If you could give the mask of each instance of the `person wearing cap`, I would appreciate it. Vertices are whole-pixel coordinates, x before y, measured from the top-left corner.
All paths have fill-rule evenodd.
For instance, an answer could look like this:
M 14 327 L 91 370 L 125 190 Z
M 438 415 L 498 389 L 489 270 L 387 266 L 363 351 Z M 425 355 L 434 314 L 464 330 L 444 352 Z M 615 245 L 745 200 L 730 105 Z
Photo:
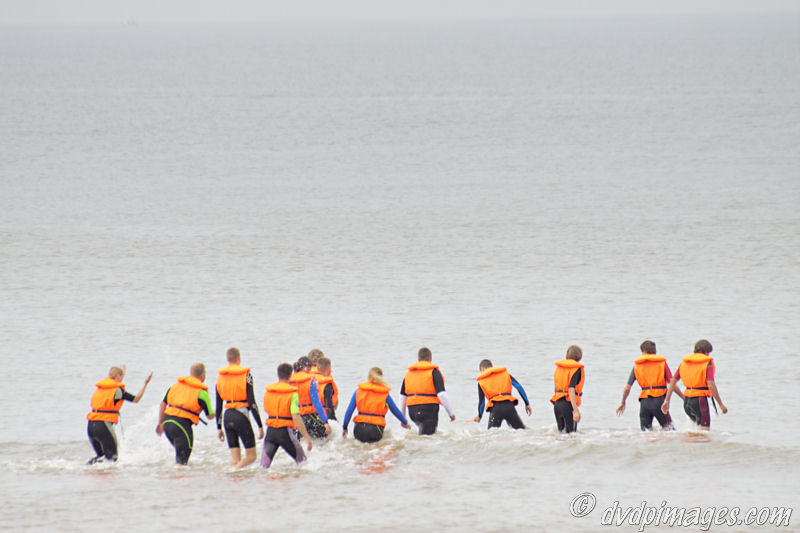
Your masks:
M 315 378 L 310 372 L 312 364 L 308 356 L 303 356 L 294 364 L 294 370 L 288 382 L 297 388 L 299 403 L 299 413 L 310 436 L 314 438 L 323 438 L 330 434 L 331 430 L 325 410 L 320 400 L 318 386 Z

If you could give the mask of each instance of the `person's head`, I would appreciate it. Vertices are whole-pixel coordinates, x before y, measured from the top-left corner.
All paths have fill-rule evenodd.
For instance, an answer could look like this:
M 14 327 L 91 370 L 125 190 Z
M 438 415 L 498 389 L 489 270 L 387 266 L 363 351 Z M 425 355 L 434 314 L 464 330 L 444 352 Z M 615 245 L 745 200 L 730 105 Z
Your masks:
M 479 364 L 479 371 L 483 371 L 489 368 L 493 367 L 493 365 L 491 361 L 487 359 L 483 359 Z
M 319 359 L 325 356 L 322 350 L 315 348 L 310 351 L 307 356 L 311 362 L 312 366 L 318 364 Z
M 368 381 L 375 384 L 382 385 L 386 384 L 383 378 L 382 368 L 377 367 L 373 367 L 369 370 L 368 377 Z
M 571 345 L 567 350 L 566 354 L 566 358 L 571 360 L 580 361 L 582 357 L 582 351 L 580 347 L 576 345 Z
M 295 372 L 306 372 L 311 369 L 312 364 L 310 359 L 306 356 L 301 356 L 295 364 L 294 367 Z
M 292 365 L 288 363 L 281 363 L 277 368 L 277 375 L 280 380 L 284 381 L 289 380 L 293 371 Z
M 645 354 L 656 354 L 656 345 L 653 341 L 645 340 L 640 346 L 641 352 Z
M 703 354 L 708 355 L 713 351 L 713 347 L 709 341 L 704 339 L 700 339 L 695 345 L 694 348 L 694 352 Z
M 432 354 L 431 350 L 426 347 L 423 347 L 419 349 L 418 354 L 418 360 L 421 361 L 426 361 L 430 362 L 432 359 Z
M 325 357 L 321 357 L 317 362 L 317 368 L 319 373 L 325 376 L 330 375 L 331 371 L 331 360 Z
M 123 375 L 124 375 L 124 371 L 119 367 L 114 366 L 116 367 L 111 367 L 108 374 L 109 378 L 119 382 L 122 381 Z
M 196 363 L 191 366 L 190 371 L 190 375 L 198 379 L 202 382 L 204 382 L 206 377 L 206 371 L 204 363 Z
M 241 355 L 239 349 L 234 347 L 232 347 L 227 350 L 227 361 L 232 364 L 238 364 L 241 359 Z

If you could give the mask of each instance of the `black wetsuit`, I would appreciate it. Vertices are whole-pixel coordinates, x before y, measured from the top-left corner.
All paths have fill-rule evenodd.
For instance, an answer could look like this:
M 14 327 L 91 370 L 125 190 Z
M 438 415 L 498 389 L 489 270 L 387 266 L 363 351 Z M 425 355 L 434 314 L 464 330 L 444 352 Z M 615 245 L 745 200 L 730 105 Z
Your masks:
M 113 427 L 113 423 L 104 421 L 93 421 L 89 420 L 87 427 L 87 434 L 97 456 L 88 462 L 92 464 L 103 458 L 110 461 L 116 461 L 118 457 L 117 451 L 118 447 L 115 432 Z M 127 392 L 120 388 L 118 388 L 115 394 L 115 405 L 121 402 L 126 401 L 133 402 L 135 396 Z
M 409 417 L 418 427 L 418 435 L 429 435 L 434 434 L 438 426 L 439 412 L 439 403 L 423 403 L 425 404 L 408 405 Z M 443 377 L 438 368 L 434 368 L 431 374 L 436 395 L 445 390 Z M 401 388 L 400 395 L 407 396 L 404 379 Z
M 334 387 L 332 383 L 327 383 L 323 390 L 323 399 L 322 399 L 326 414 L 329 420 L 336 420 L 336 415 L 334 406 L 333 401 L 334 392 Z
M 710 413 L 708 399 L 710 398 L 706 396 L 700 396 L 690 397 L 686 396 L 684 400 L 684 409 L 686 413 L 694 423 L 702 427 L 710 428 Z
M 567 393 L 567 396 L 560 398 L 553 404 L 554 408 L 554 412 L 559 432 L 571 433 L 577 430 L 577 423 L 573 419 L 573 408 Z M 582 368 L 578 368 L 572 377 L 569 384 L 569 388 L 577 387 L 582 375 Z
M 278 428 L 272 427 L 267 427 L 263 445 L 262 453 L 261 466 L 265 468 L 269 468 L 276 452 L 279 447 L 284 449 L 298 464 L 306 459 L 305 454 L 295 434 L 291 427 L 282 427 Z
M 256 444 L 255 435 L 246 412 L 250 410 L 258 427 L 262 429 L 262 424 L 254 393 L 252 375 L 248 372 L 246 376 L 247 408 L 223 409 L 224 401 L 217 388 L 216 393 L 216 414 L 217 428 L 222 430 L 223 422 L 227 441 L 229 448 L 238 448 L 240 439 L 245 449 L 255 448 Z
M 176 457 L 176 463 L 186 465 L 188 460 L 193 448 L 193 424 L 191 420 L 187 418 L 170 415 L 165 414 L 162 427 L 165 435 L 175 449 Z M 207 418 L 211 412 L 210 406 L 203 401 L 199 401 L 200 404 Z M 163 403 L 167 403 L 168 390 L 163 399 Z
M 640 410 L 639 414 L 640 420 L 640 426 L 642 430 L 651 430 L 653 418 L 658 421 L 662 429 L 673 429 L 670 414 L 664 414 L 661 409 L 665 396 L 663 395 L 658 397 L 647 397 L 639 399 L 640 405 Z M 628 380 L 628 385 L 632 385 L 636 381 L 635 372 L 633 368 Z M 672 374 L 665 376 L 668 384 Z
M 504 421 L 514 429 L 525 429 L 524 424 L 518 414 L 515 406 L 519 403 L 515 398 L 514 400 L 494 401 L 492 407 L 486 409 L 489 415 L 487 428 L 499 428 Z M 524 389 L 514 377 L 509 374 L 513 386 L 523 398 L 524 402 L 529 405 L 528 399 Z M 483 390 L 478 384 L 478 396 L 479 400 L 478 415 L 482 415 L 485 399 Z
M 384 431 L 384 426 L 380 426 L 375 424 L 360 422 L 354 423 L 353 434 L 354 438 L 365 443 L 371 443 L 379 441 L 382 439 Z

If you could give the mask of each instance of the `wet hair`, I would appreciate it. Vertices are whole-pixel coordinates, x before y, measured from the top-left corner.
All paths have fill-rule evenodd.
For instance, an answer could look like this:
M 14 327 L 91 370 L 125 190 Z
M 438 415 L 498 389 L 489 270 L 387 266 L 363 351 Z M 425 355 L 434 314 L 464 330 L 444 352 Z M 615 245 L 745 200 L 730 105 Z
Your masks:
M 232 347 L 227 350 L 227 360 L 229 363 L 233 363 L 240 360 L 241 356 L 239 349 L 234 347 Z
M 493 367 L 493 365 L 491 361 L 487 359 L 483 359 L 479 364 L 479 369 L 482 370 Z
M 301 356 L 297 361 L 294 366 L 296 372 L 300 371 L 305 368 L 310 368 L 312 365 L 311 360 L 306 356 Z
M 383 379 L 382 369 L 378 367 L 373 367 L 369 370 L 368 377 L 368 381 L 379 385 L 384 385 L 387 383 Z
M 310 351 L 307 356 L 311 362 L 312 365 L 317 364 L 320 358 L 324 357 L 324 355 L 323 351 L 317 348 L 315 348 Z
M 656 345 L 653 341 L 645 340 L 640 346 L 641 352 L 649 354 L 655 354 L 657 353 L 656 349 Z
M 206 372 L 204 363 L 196 363 L 191 366 L 190 371 L 190 375 L 200 379 Z
M 580 347 L 576 345 L 572 345 L 567 349 L 566 356 L 567 359 L 571 359 L 576 361 L 580 361 L 582 357 L 582 351 Z
M 277 374 L 279 379 L 290 379 L 293 369 L 292 365 L 288 363 L 281 363 L 277 368 Z
M 704 339 L 700 339 L 702 340 L 697 341 L 694 347 L 694 353 L 700 353 L 708 355 L 713 351 L 713 347 L 709 341 Z
M 419 349 L 418 354 L 418 360 L 423 361 L 431 361 L 432 359 L 432 354 L 431 350 L 426 347 L 423 347 Z
M 119 367 L 114 366 L 110 368 L 108 376 L 113 379 L 124 374 L 123 370 Z
M 330 369 L 331 365 L 331 360 L 325 357 L 321 357 L 317 362 L 317 363 L 318 370 L 326 370 Z

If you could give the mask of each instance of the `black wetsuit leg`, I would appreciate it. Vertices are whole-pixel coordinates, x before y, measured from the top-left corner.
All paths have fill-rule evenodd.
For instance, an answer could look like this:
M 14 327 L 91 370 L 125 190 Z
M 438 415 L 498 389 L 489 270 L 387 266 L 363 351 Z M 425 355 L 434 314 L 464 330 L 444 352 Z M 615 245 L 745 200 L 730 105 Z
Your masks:
M 267 426 L 262 453 L 261 466 L 265 468 L 269 468 L 276 452 L 279 447 L 284 449 L 297 463 L 304 461 L 306 457 L 304 452 L 292 429 L 288 427 L 273 428 Z
M 418 435 L 430 435 L 435 433 L 438 425 L 439 408 L 439 404 L 417 404 L 419 405 L 408 406 L 409 416 L 412 421 L 418 426 Z
M 174 446 L 176 454 L 176 462 L 183 465 L 187 465 L 193 446 L 193 425 L 190 419 L 168 415 L 164 417 L 163 429 L 170 443 Z
M 684 409 L 687 415 L 691 418 L 694 423 L 703 427 L 710 428 L 710 414 L 708 402 L 708 397 L 704 396 L 697 396 L 695 397 L 686 397 L 684 401 Z
M 317 413 L 311 413 L 309 414 L 301 415 L 303 421 L 307 431 L 312 438 L 324 438 L 328 435 L 325 434 L 325 425 L 320 417 Z M 295 436 L 299 439 L 302 435 L 296 430 Z
M 254 448 L 256 444 L 253 430 L 248 417 L 242 413 L 234 409 L 227 409 L 224 414 L 223 419 L 223 425 L 226 435 L 229 448 L 238 448 L 240 439 L 245 449 Z
M 117 442 L 110 423 L 103 421 L 88 421 L 87 432 L 90 441 L 97 456 L 88 462 L 92 464 L 102 457 L 110 461 L 117 461 Z
M 380 441 L 382 439 L 384 431 L 384 427 L 369 423 L 357 422 L 354 426 L 353 434 L 356 439 L 362 442 L 369 443 Z
M 569 433 L 576 431 L 577 425 L 573 419 L 573 408 L 571 403 L 565 398 L 559 398 L 554 404 L 554 411 L 559 431 Z
M 489 412 L 488 428 L 500 427 L 503 421 L 507 421 L 505 422 L 514 429 L 524 429 L 525 427 L 516 410 L 515 403 L 511 401 L 501 401 L 497 402 L 494 402 Z
M 648 429 L 652 429 L 652 418 L 656 418 L 662 429 L 672 429 L 672 425 L 671 420 L 668 414 L 666 415 L 660 410 L 664 400 L 664 395 L 657 397 L 647 397 L 640 400 L 640 420 L 643 430 Z M 647 427 L 644 427 L 645 417 L 646 417 L 648 423 Z

